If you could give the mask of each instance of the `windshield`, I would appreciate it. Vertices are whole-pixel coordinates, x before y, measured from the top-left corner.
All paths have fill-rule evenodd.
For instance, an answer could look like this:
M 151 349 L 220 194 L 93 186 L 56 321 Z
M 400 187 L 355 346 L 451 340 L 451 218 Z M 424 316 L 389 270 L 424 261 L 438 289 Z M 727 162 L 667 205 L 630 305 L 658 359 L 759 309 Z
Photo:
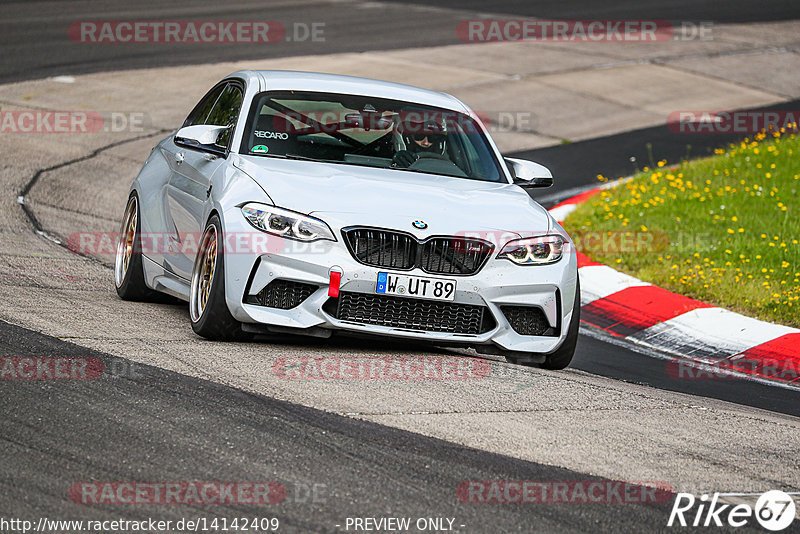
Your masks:
M 478 124 L 466 114 L 407 102 L 361 96 L 313 92 L 273 91 L 257 95 L 249 115 L 240 152 L 247 155 L 290 158 L 429 173 L 495 182 L 505 182 L 499 163 Z

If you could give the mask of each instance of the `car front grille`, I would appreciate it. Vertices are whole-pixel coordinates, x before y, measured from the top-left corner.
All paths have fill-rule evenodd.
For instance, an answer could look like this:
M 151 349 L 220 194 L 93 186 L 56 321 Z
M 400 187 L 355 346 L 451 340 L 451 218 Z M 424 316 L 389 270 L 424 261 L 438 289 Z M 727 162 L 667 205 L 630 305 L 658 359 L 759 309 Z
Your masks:
M 279 279 L 272 281 L 266 286 L 256 295 L 246 295 L 245 303 L 280 309 L 290 309 L 299 305 L 315 292 L 320 286 L 287 280 Z
M 474 274 L 478 272 L 493 250 L 493 246 L 480 240 L 452 237 L 454 238 L 434 238 L 427 241 L 422 245 L 421 253 L 419 257 L 418 264 L 422 270 L 431 273 L 465 275 Z
M 484 306 L 439 301 L 348 292 L 341 292 L 338 298 L 330 299 L 324 309 L 340 320 L 363 324 L 384 326 L 429 332 L 440 332 L 475 335 L 488 332 L 497 325 L 488 309 Z
M 557 330 L 550 326 L 542 309 L 537 307 L 527 306 L 501 306 L 500 308 L 513 330 L 520 335 L 541 336 L 558 336 Z
M 345 231 L 344 235 L 349 249 L 356 260 L 367 265 L 405 270 L 411 269 L 415 266 L 416 254 L 418 243 L 416 239 L 411 235 L 378 230 L 358 228 Z
M 426 272 L 434 274 L 473 275 L 480 271 L 486 261 L 490 256 L 494 248 L 492 244 L 478 239 L 455 236 L 447 237 L 434 237 L 421 241 L 409 234 L 387 230 L 367 228 L 350 228 L 343 231 L 347 246 L 354 258 L 361 263 L 376 267 L 403 270 L 410 270 L 417 267 Z

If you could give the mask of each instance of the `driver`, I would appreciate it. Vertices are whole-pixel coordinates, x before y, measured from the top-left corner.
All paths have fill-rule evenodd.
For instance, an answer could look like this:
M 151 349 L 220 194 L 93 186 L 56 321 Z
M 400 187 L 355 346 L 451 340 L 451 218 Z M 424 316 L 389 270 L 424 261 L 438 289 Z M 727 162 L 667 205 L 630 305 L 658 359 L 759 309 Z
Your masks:
M 434 157 L 440 159 L 448 159 L 446 148 L 446 134 L 444 126 L 434 120 L 420 121 L 412 121 L 406 120 L 396 125 L 394 134 L 396 152 L 392 159 L 392 167 L 408 168 L 421 157 Z

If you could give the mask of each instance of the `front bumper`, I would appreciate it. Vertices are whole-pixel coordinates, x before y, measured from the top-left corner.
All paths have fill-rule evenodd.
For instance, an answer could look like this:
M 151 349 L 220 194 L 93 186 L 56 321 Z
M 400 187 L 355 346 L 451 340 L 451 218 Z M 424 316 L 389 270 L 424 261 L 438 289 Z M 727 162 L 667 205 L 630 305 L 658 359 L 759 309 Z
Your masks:
M 347 331 L 362 334 L 424 340 L 436 343 L 491 347 L 507 350 L 545 354 L 556 350 L 565 338 L 572 315 L 577 278 L 576 258 L 571 246 L 559 262 L 542 266 L 519 266 L 507 260 L 496 260 L 497 250 L 480 272 L 471 276 L 431 275 L 416 269 L 405 274 L 454 280 L 458 282 L 454 303 L 484 306 L 493 318 L 493 327 L 487 331 L 475 334 L 426 331 L 341 320 L 334 316 L 328 293 L 330 270 L 334 266 L 342 271 L 340 291 L 374 295 L 378 272 L 393 270 L 362 265 L 353 258 L 340 237 L 338 242 L 326 241 L 304 244 L 270 237 L 271 244 L 265 253 L 225 253 L 225 282 L 227 303 L 232 315 L 243 323 L 258 324 L 305 333 L 317 332 L 321 329 Z M 319 287 L 296 307 L 284 309 L 245 303 L 249 295 L 256 295 L 273 280 L 285 280 L 315 285 Z M 527 306 L 540 308 L 552 328 L 551 335 L 521 335 L 512 328 L 501 306 Z M 226 217 L 226 232 L 254 232 L 246 222 L 237 223 L 237 217 Z

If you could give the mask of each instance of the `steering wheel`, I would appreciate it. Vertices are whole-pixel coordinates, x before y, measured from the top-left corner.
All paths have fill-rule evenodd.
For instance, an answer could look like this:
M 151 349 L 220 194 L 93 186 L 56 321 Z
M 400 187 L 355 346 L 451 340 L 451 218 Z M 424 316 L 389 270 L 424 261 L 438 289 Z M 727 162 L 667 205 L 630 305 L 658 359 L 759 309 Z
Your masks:
M 451 161 L 449 157 L 445 156 L 445 155 L 434 152 L 417 152 L 417 161 L 424 159 L 435 159 L 447 161 Z
M 465 172 L 449 159 L 450 158 L 441 154 L 430 152 L 421 152 L 417 154 L 418 158 L 413 164 L 408 167 L 409 169 L 448 175 L 462 177 L 466 177 Z

